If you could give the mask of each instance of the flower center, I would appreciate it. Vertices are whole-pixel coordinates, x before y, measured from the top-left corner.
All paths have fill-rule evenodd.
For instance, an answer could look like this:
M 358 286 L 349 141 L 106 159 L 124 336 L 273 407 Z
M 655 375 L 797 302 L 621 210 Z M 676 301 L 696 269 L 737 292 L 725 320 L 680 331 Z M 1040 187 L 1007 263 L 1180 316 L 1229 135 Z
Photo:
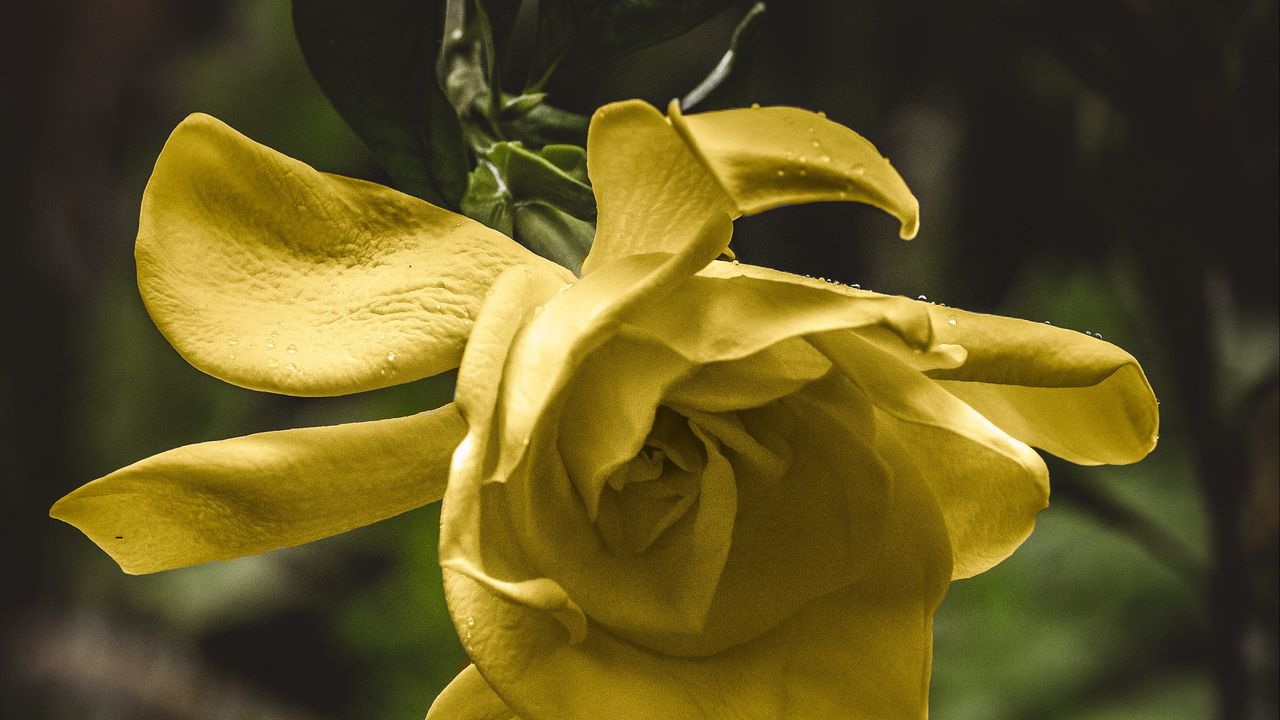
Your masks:
M 596 525 L 608 549 L 616 555 L 639 555 L 657 541 L 669 527 L 682 518 L 698 497 L 701 474 L 706 461 L 705 449 L 690 428 L 689 419 L 665 406 L 659 406 L 653 426 L 639 452 L 611 473 L 601 491 Z

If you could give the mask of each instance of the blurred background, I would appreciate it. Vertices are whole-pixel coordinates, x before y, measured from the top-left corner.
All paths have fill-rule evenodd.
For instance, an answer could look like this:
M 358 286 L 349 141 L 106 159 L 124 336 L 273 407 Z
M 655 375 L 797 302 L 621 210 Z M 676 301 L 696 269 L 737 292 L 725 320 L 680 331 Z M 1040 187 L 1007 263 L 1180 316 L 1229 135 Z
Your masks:
M 895 163 L 922 203 L 923 231 L 911 244 L 897 239 L 893 220 L 867 207 L 834 204 L 788 208 L 739 222 L 735 243 L 743 260 L 938 302 L 1099 333 L 1139 358 L 1163 404 L 1160 446 L 1145 462 L 1129 467 L 1079 468 L 1050 459 L 1054 498 L 1025 547 L 992 572 L 955 584 L 937 619 L 931 717 L 942 720 L 1275 718 L 1277 701 L 1277 9 L 1275 1 L 865 2 L 773 3 L 718 105 L 789 104 L 821 111 L 870 138 Z M 436 554 L 437 506 L 301 548 L 145 577 L 128 577 L 76 530 L 46 518 L 51 502 L 85 481 L 172 446 L 266 430 L 406 414 L 450 398 L 449 376 L 350 398 L 299 401 L 223 385 L 186 365 L 150 324 L 133 283 L 132 246 L 142 188 L 168 132 L 190 111 L 207 111 L 259 141 L 328 172 L 386 180 L 306 71 L 284 0 L 203 2 L 68 0 L 14 7 L 3 29 L 5 176 L 4 350 L 0 367 L 0 508 L 7 558 L 0 601 L 0 714 L 7 718 L 122 720 L 417 718 L 466 661 L 443 603 Z M 743 10 L 736 8 L 686 34 L 570 85 L 552 86 L 552 103 L 586 113 L 605 101 L 638 96 L 659 104 L 686 93 L 716 64 Z

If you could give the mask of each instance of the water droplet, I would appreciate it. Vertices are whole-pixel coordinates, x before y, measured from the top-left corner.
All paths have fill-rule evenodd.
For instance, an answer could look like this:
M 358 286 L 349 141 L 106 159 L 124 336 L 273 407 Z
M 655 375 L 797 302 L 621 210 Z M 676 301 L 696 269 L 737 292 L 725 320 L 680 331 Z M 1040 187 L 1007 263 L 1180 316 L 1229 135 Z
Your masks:
M 821 147 L 821 143 L 817 140 L 813 140 L 811 143 L 811 147 L 817 148 Z
M 855 165 L 850 168 L 850 172 L 855 175 L 861 176 L 865 174 L 865 168 L 860 165 Z
M 861 288 L 860 284 L 855 283 L 849 286 L 852 288 L 855 289 L 861 289 Z
M 822 118 L 826 118 L 827 114 L 823 111 L 819 110 L 816 114 L 820 117 Z
M 776 171 L 776 176 L 779 177 L 784 177 L 785 175 L 785 171 L 781 169 L 780 169 Z
M 812 134 L 816 131 L 815 130 L 813 126 L 809 126 L 808 128 L 807 126 L 807 132 L 811 134 Z
M 1094 337 L 1101 340 L 1103 336 L 1100 332 L 1094 332 Z
M 953 327 L 957 326 L 957 319 L 953 316 L 948 318 L 947 322 L 949 326 Z
M 280 364 L 276 358 L 268 358 L 267 362 L 267 366 L 271 368 L 277 367 Z
M 239 340 L 234 338 L 227 340 L 227 344 L 230 346 L 236 346 L 239 344 Z
M 275 343 L 271 341 L 269 341 L 265 343 L 264 347 L 268 349 L 274 349 L 275 347 Z
M 297 365 L 293 363 L 289 363 L 286 367 L 286 369 L 295 374 L 301 374 L 301 371 Z
M 740 265 L 740 261 L 736 259 L 734 259 L 730 262 L 735 266 Z
M 273 330 L 272 332 L 271 330 L 271 338 L 275 338 L 279 336 L 279 332 L 277 330 Z
M 386 356 L 386 360 L 389 362 L 394 362 L 396 358 L 396 356 L 394 352 L 388 352 Z
M 750 106 L 751 109 L 760 109 L 761 105 L 757 102 L 753 102 Z
M 926 295 L 920 294 L 917 298 L 917 300 L 922 301 L 927 301 L 928 299 Z
M 233 361 L 237 359 L 237 355 L 234 353 L 230 353 L 229 355 L 229 359 Z
M 297 211 L 301 213 L 306 213 L 308 210 L 307 206 L 303 204 L 298 204 L 296 207 Z
M 1042 322 L 1044 323 L 1042 324 L 1051 325 L 1052 325 L 1051 321 L 1047 320 L 1046 320 Z
M 289 345 L 286 349 L 286 353 L 291 354 L 296 354 L 298 348 L 294 345 Z
M 831 157 L 828 155 L 824 154 L 818 157 L 819 161 L 826 163 L 828 163 L 831 161 Z

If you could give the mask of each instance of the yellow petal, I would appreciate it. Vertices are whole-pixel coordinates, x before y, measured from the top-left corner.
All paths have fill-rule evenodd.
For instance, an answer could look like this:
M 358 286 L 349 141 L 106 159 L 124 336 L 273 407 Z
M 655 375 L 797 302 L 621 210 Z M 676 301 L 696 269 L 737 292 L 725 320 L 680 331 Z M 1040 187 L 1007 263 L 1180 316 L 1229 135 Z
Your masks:
M 505 599 L 465 575 L 445 568 L 445 584 L 450 610 L 463 635 L 465 647 L 490 684 L 519 717 L 573 720 L 725 717 L 773 720 L 777 718 L 921 720 L 926 716 L 931 645 L 931 619 L 950 578 L 949 555 L 933 501 L 927 490 L 913 482 L 895 482 L 886 545 L 863 580 L 808 603 L 775 629 L 751 641 L 707 658 L 680 658 L 644 650 L 594 626 L 581 643 L 569 644 L 560 625 L 543 613 Z
M 869 396 L 876 409 L 876 445 L 889 465 L 901 472 L 915 471 L 934 493 L 945 521 L 953 555 L 953 573 L 957 579 L 981 573 L 1010 555 L 1032 532 L 1037 513 L 1048 505 L 1049 477 L 1043 461 L 1035 451 L 1003 432 L 988 419 L 889 352 L 853 333 L 829 333 L 813 337 L 809 340 Z
M 887 336 L 878 337 L 862 332 L 862 336 L 925 373 L 1013 437 L 1078 464 L 1131 463 L 1143 458 L 1156 444 L 1159 423 L 1157 402 L 1141 367 L 1131 355 L 1110 343 L 1070 330 L 1023 320 L 964 311 L 897 297 L 896 317 L 914 319 L 896 324 L 910 329 L 914 342 L 905 334 L 898 335 L 906 344 Z M 714 262 L 702 270 L 699 275 L 728 278 L 741 276 L 821 290 L 853 298 L 882 298 L 886 296 L 756 266 Z
M 520 720 L 493 691 L 474 665 L 469 665 L 451 682 L 432 704 L 425 720 Z
M 733 203 L 668 122 L 655 108 L 641 101 L 632 100 L 608 105 L 597 110 L 591 121 L 588 138 L 588 170 L 597 204 L 597 227 L 592 249 L 582 265 L 584 276 L 615 259 L 636 254 L 659 252 L 685 254 L 693 242 L 707 237 L 701 230 L 711 217 L 733 213 Z M 708 262 L 728 246 L 727 236 L 720 247 L 710 248 Z
M 809 111 L 790 107 L 769 107 L 718 111 L 684 116 L 674 100 L 668 111 L 673 124 L 730 195 L 741 214 L 750 215 L 783 205 L 822 201 L 857 201 L 880 208 L 901 220 L 901 237 L 911 240 L 919 229 L 919 204 L 897 172 L 869 141 L 847 128 Z
M 1112 344 L 1080 333 L 1035 322 L 930 306 L 939 341 L 963 346 L 968 351 L 966 363 L 956 368 L 929 370 L 929 375 L 1014 437 L 1078 464 L 1121 464 L 1139 461 L 1155 447 L 1159 427 L 1158 408 L 1153 392 L 1138 362 L 1130 354 Z
M 135 463 L 73 491 L 54 505 L 50 515 L 76 526 L 120 564 L 125 573 L 139 574 L 248 555 L 309 542 L 381 520 L 442 498 L 451 455 L 466 427 L 453 404 L 409 417 L 361 423 L 271 432 L 178 448 Z
M 382 186 L 323 173 L 247 139 L 213 117 L 196 114 L 178 126 L 162 151 L 144 195 L 136 251 L 139 288 L 153 320 L 169 341 L 194 366 L 218 378 L 249 388 L 296 395 L 332 395 L 372 389 L 410 381 L 456 367 L 480 301 L 497 275 L 510 265 L 547 263 L 500 234 L 470 220 Z

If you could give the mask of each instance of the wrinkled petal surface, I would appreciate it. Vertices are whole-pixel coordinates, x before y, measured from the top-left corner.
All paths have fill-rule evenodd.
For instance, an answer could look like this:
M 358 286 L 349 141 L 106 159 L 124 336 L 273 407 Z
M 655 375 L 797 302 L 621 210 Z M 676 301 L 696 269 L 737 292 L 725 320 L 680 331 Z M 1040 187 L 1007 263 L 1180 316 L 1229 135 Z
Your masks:
M 549 264 L 504 236 L 475 222 L 380 185 L 323 173 L 254 142 L 212 117 L 196 114 L 181 123 L 164 146 L 144 195 L 136 251 L 139 288 L 152 318 L 169 341 L 194 366 L 218 378 L 248 388 L 295 395 L 332 395 L 373 389 L 411 381 L 456 367 L 480 302 L 499 273 L 514 264 Z
M 452 452 L 465 433 L 465 423 L 452 403 L 438 409 L 403 418 L 271 432 L 177 448 L 135 463 L 73 491 L 53 506 L 51 515 L 79 528 L 132 575 L 243 556 L 305 543 L 375 522 L 442 498 Z

